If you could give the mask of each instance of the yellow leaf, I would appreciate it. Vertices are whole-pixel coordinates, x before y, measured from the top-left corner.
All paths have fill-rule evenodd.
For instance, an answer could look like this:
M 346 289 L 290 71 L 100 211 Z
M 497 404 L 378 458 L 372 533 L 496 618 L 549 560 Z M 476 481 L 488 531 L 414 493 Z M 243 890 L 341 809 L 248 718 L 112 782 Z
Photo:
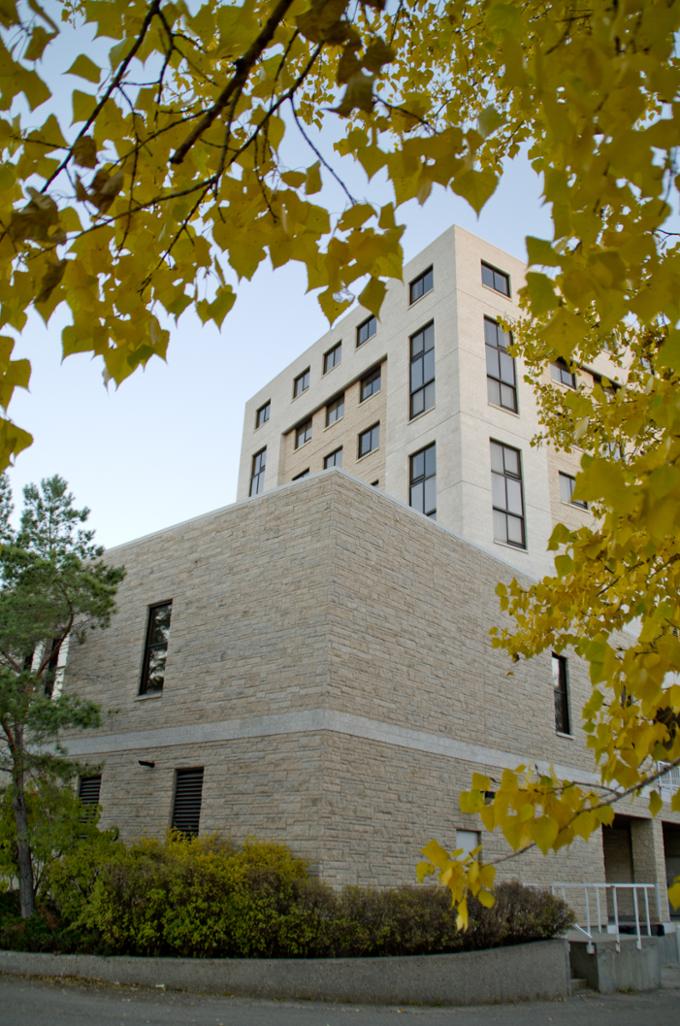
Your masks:
M 98 84 L 101 76 L 101 68 L 88 57 L 81 53 L 72 64 L 66 73 L 72 75 L 85 79 L 95 84 Z
M 377 317 L 379 314 L 386 291 L 386 286 L 381 280 L 371 277 L 369 281 L 358 297 L 360 304 L 367 309 Z

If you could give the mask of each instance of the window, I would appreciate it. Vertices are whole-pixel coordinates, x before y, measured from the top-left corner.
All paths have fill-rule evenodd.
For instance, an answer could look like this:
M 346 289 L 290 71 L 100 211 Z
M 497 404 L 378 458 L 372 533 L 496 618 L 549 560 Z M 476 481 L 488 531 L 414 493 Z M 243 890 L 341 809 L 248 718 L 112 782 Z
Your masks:
M 427 516 L 436 519 L 436 446 L 434 443 L 410 456 L 410 489 L 409 502 L 410 506 Z
M 342 350 L 341 341 L 331 348 L 324 354 L 323 363 L 323 373 L 325 374 L 341 363 Z
M 194 836 L 198 834 L 201 808 L 204 771 L 203 767 L 188 769 L 177 769 L 175 775 L 175 789 L 171 823 L 171 827 L 189 836 Z
M 456 833 L 455 848 L 463 851 L 464 855 L 468 855 L 481 845 L 481 835 L 480 831 L 462 829 L 456 828 Z
M 312 420 L 310 418 L 295 428 L 295 449 L 299 448 L 312 438 Z
M 139 694 L 158 693 L 162 691 L 164 682 L 172 603 L 167 601 L 149 607 L 146 639 L 143 666 Z
M 569 370 L 564 360 L 558 360 L 551 364 L 551 376 L 553 380 L 575 390 L 577 388 L 575 374 Z
M 356 330 L 357 338 L 356 344 L 357 348 L 361 346 L 377 333 L 377 322 L 375 316 L 370 316 L 358 326 Z
M 309 367 L 295 377 L 293 388 L 293 398 L 296 398 L 308 389 L 310 385 L 310 369 Z
M 433 289 L 433 268 L 431 267 L 413 280 L 409 286 L 409 302 L 412 304 Z
M 307 468 L 296 475 L 290 480 L 295 481 L 304 478 L 310 474 L 310 468 Z
M 266 422 L 270 420 L 271 402 L 268 401 L 258 408 L 256 412 L 256 429 Z
M 566 735 L 571 733 L 570 726 L 568 684 L 567 661 L 566 657 L 552 653 L 552 677 L 554 692 L 555 730 Z
M 526 548 L 522 480 L 520 451 L 492 440 L 491 445 L 492 489 L 494 540 L 521 548 Z
M 559 480 L 561 501 L 584 509 L 588 508 L 587 502 L 580 500 L 574 500 L 573 494 L 575 483 L 575 477 L 559 471 Z
M 343 451 L 342 446 L 338 448 L 324 457 L 324 469 L 335 467 L 342 467 L 342 461 Z
M 252 459 L 251 476 L 249 494 L 251 497 L 261 494 L 263 490 L 266 465 L 266 447 L 254 454 Z
M 330 426 L 339 420 L 344 416 L 344 393 L 326 405 L 326 426 Z
M 379 445 L 380 424 L 376 423 L 369 428 L 359 434 L 358 439 L 358 459 L 377 449 Z
M 508 274 L 483 261 L 482 260 L 481 267 L 482 283 L 505 296 L 510 297 L 510 279 Z
M 430 323 L 410 338 L 410 418 L 414 417 L 433 407 L 435 399 L 434 324 Z
M 377 367 L 370 371 L 361 379 L 360 390 L 360 401 L 362 402 L 380 391 L 381 387 L 381 368 Z
M 46 697 L 53 697 L 58 670 L 59 668 L 59 658 L 61 646 L 61 637 L 51 639 L 49 660 L 44 675 L 44 693 Z
M 495 320 L 485 317 L 484 322 L 488 402 L 517 413 L 517 389 L 514 359 L 506 352 L 512 341 L 511 334 L 501 328 Z
M 91 807 L 99 805 L 102 775 L 100 774 L 80 776 L 78 786 L 78 797 L 82 805 Z

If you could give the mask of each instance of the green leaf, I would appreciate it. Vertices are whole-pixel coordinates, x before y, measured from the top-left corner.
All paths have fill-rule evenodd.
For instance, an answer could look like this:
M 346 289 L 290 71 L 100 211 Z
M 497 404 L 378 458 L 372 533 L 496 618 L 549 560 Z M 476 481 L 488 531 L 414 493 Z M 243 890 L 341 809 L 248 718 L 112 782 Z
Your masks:
M 369 281 L 358 297 L 360 304 L 367 309 L 377 317 L 379 314 L 386 291 L 386 286 L 382 280 L 371 277 Z
M 88 57 L 81 53 L 72 64 L 66 73 L 72 75 L 85 79 L 95 84 L 99 83 L 101 75 L 101 68 Z
M 478 215 L 486 203 L 495 191 L 498 183 L 498 177 L 490 168 L 481 171 L 469 170 L 455 176 L 451 184 L 453 191 L 467 200 Z

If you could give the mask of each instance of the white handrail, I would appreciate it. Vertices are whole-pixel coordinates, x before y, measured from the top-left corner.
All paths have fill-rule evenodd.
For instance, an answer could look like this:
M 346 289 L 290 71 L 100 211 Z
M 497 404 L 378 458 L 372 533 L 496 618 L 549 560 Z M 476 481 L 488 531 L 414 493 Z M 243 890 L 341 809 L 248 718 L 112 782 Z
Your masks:
M 573 904 L 577 894 L 582 895 L 585 914 L 585 926 L 576 923 L 576 928 L 589 939 L 588 951 L 593 953 L 593 937 L 604 925 L 609 933 L 613 933 L 616 939 L 616 949 L 620 951 L 621 931 L 621 919 L 619 911 L 619 893 L 629 892 L 633 906 L 633 916 L 637 948 L 641 950 L 643 929 L 647 936 L 652 936 L 652 926 L 650 912 L 650 890 L 656 895 L 657 909 L 660 915 L 660 893 L 657 885 L 653 883 L 572 883 L 557 882 L 550 886 L 551 892 L 559 895 L 569 904 Z M 606 910 L 608 906 L 607 897 L 611 896 L 612 916 L 607 911 L 607 922 L 603 924 L 601 897 L 604 893 Z M 594 897 L 596 908 L 596 922 L 593 926 L 591 914 L 591 893 Z M 639 896 L 642 896 L 644 903 L 644 918 L 641 914 Z M 569 891 L 573 895 L 571 903 L 567 895 Z

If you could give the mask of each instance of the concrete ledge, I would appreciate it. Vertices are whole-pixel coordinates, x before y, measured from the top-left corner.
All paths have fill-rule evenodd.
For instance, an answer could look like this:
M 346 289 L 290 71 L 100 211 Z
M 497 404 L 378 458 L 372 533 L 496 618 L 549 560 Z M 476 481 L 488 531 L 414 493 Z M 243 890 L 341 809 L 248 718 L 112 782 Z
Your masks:
M 177 989 L 268 998 L 358 1003 L 464 1005 L 567 998 L 571 981 L 567 940 L 557 939 L 501 948 L 444 955 L 341 959 L 170 959 L 60 955 L 0 951 L 0 973 L 33 976 L 64 977 Z
M 616 942 L 614 936 L 595 940 L 593 953 L 587 952 L 587 941 L 572 941 L 570 945 L 570 958 L 573 975 L 586 980 L 590 987 L 601 993 L 612 993 L 618 991 L 647 991 L 657 989 L 661 986 L 661 955 L 663 938 L 648 937 L 642 938 L 642 947 L 639 951 L 633 938 L 621 937 L 620 951 L 616 951 Z

